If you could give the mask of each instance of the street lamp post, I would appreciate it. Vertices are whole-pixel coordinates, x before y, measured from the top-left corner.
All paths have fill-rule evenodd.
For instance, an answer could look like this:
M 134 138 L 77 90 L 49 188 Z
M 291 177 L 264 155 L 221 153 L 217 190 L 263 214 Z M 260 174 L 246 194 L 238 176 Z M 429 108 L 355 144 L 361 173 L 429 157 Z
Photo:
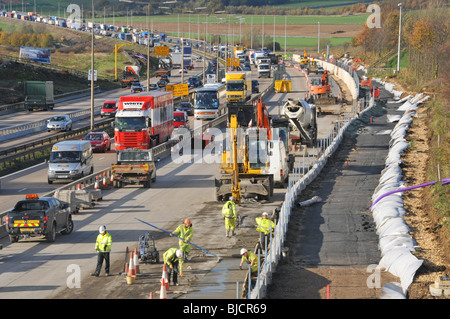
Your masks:
M 146 25 L 147 31 L 147 92 L 151 91 L 150 90 L 150 44 L 149 46 L 150 38 L 149 26 L 150 14 L 150 3 L 148 3 L 147 18 L 147 27 Z
M 317 52 L 320 53 L 320 22 L 318 22 L 318 47 Z
M 92 28 L 91 33 L 92 31 L 91 40 L 91 115 L 90 126 L 92 132 L 94 129 L 94 72 L 94 22 L 94 0 L 92 0 Z
M 401 33 L 402 15 L 402 3 L 399 3 L 398 5 L 400 9 L 399 22 L 399 30 L 398 47 L 398 54 L 397 69 L 397 73 L 399 73 L 400 69 L 400 64 L 401 46 Z

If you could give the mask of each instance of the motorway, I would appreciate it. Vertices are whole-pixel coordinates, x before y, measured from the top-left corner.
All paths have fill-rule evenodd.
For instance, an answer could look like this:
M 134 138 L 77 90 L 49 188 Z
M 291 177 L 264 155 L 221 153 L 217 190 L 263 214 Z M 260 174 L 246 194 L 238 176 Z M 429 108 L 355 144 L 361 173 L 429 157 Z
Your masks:
M 99 226 L 105 224 L 113 237 L 112 270 L 117 274 L 123 266 L 124 253 L 127 248 L 135 248 L 139 237 L 149 228 L 133 218 L 138 218 L 152 223 L 163 229 L 173 230 L 186 216 L 192 219 L 196 231 L 194 239 L 201 246 L 208 242 L 208 247 L 222 248 L 222 232 L 202 235 L 200 228 L 204 227 L 202 217 L 197 217 L 207 203 L 222 206 L 214 201 L 214 178 L 218 173 L 218 163 L 210 164 L 186 164 L 178 165 L 167 158 L 158 163 L 157 180 L 150 190 L 131 186 L 103 192 L 103 201 L 98 202 L 95 208 L 82 211 L 74 216 L 75 231 L 69 236 L 58 235 L 56 242 L 51 244 L 40 238 L 25 239 L 11 245 L 7 237 L 0 240 L 4 247 L 0 254 L 0 298 L 53 298 L 66 287 L 70 269 L 79 269 L 81 281 L 87 278 L 95 265 L 96 254 L 93 248 Z M 46 174 L 47 168 L 45 164 L 40 164 L 2 179 L 1 199 L 0 208 L 2 212 L 12 208 L 16 201 L 29 193 L 36 193 L 42 195 L 62 185 L 62 184 L 47 185 Z M 18 114 L 5 119 L 11 123 L 35 120 L 39 117 L 47 117 L 55 113 L 74 111 L 90 106 L 90 97 L 56 106 L 55 111 Z M 95 154 L 95 172 L 107 167 L 116 160 L 115 151 L 105 153 Z M 129 90 L 117 90 L 118 92 L 103 94 L 95 100 L 99 105 L 103 100 L 118 97 Z M 157 244 L 161 254 L 169 247 L 162 238 Z M 271 79 L 260 79 L 261 91 L 269 83 Z M 11 142 L 19 144 L 24 142 L 22 138 Z M 42 132 L 44 136 L 55 133 Z M 172 238 L 171 245 L 178 245 Z M 174 83 L 179 74 L 172 77 Z M 104 296 L 95 294 L 99 299 Z M 218 223 L 223 228 L 221 219 Z

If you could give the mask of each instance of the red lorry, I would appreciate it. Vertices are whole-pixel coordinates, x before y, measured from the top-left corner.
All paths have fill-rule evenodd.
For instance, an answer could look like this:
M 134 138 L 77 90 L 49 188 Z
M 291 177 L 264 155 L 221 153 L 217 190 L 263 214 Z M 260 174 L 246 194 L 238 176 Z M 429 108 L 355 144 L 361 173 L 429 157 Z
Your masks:
M 146 96 L 128 96 L 120 97 L 118 104 L 118 109 L 115 118 L 115 151 L 131 148 L 142 149 L 148 149 L 170 139 L 174 127 L 173 110 L 173 92 L 153 92 Z

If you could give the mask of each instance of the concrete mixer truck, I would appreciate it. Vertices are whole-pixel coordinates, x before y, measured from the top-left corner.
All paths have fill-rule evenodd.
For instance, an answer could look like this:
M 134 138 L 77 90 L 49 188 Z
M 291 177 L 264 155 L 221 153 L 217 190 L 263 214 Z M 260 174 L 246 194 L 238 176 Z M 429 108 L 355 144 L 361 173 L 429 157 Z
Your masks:
M 273 127 L 279 126 L 274 123 L 280 123 L 280 128 L 283 121 L 289 123 L 289 133 L 292 144 L 298 143 L 302 145 L 313 146 L 317 144 L 317 134 L 318 130 L 317 127 L 316 106 L 313 104 L 308 104 L 305 100 L 299 99 L 298 100 L 288 99 L 281 107 L 281 112 L 279 116 L 273 119 L 272 117 Z

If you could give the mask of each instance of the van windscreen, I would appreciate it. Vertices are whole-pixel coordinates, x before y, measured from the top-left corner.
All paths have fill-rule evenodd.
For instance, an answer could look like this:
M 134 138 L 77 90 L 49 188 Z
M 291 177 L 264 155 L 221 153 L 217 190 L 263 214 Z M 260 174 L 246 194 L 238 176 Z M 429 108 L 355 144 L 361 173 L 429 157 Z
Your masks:
M 103 105 L 103 109 L 114 109 L 116 108 L 116 104 L 114 103 L 104 103 Z
M 79 151 L 55 151 L 50 153 L 50 163 L 69 163 L 80 162 L 81 156 L 81 152 Z

